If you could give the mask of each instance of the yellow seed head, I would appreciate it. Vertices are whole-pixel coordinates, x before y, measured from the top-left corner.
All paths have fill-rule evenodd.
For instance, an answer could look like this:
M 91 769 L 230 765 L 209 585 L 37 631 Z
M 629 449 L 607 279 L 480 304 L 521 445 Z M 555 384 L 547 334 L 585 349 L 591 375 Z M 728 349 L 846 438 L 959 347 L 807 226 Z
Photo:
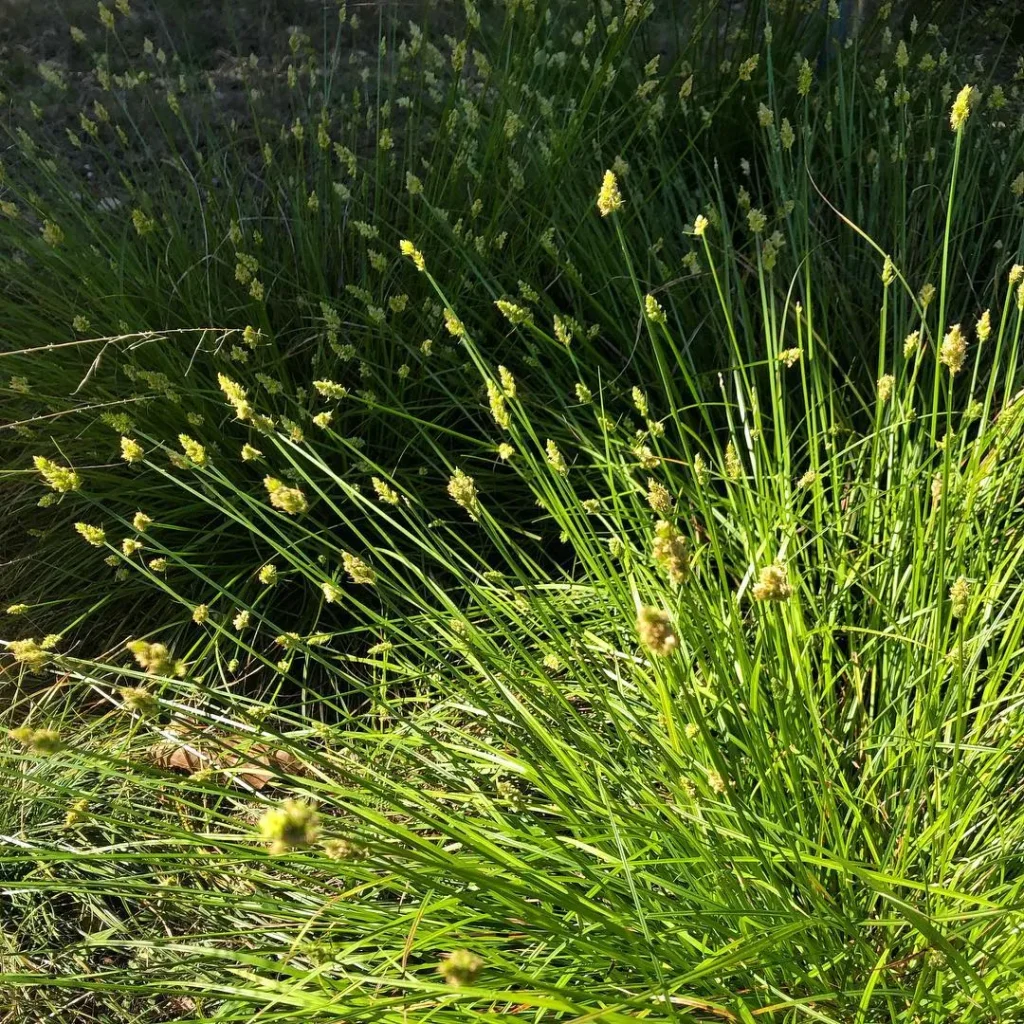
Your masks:
M 477 491 L 473 478 L 457 468 L 449 480 L 447 488 L 449 496 L 468 513 L 471 519 L 477 520 L 480 509 Z
M 141 208 L 134 208 L 131 214 L 133 225 L 138 235 L 143 237 L 155 231 L 157 226 L 156 219 L 148 215 Z
M 650 294 L 645 295 L 645 311 L 648 318 L 651 322 L 658 324 L 666 324 L 666 315 L 664 309 L 656 298 Z
M 404 239 L 399 242 L 401 253 L 411 260 L 420 272 L 425 272 L 425 259 L 421 251 L 409 240 Z
M 920 332 L 916 330 L 907 335 L 904 341 L 903 350 L 904 359 L 909 359 L 919 351 L 920 345 Z
M 804 59 L 799 69 L 797 85 L 799 95 L 805 97 L 809 94 L 811 88 L 813 75 L 811 66 L 809 60 Z
M 574 323 L 571 318 L 564 318 L 555 313 L 553 320 L 553 329 L 556 337 L 564 346 L 569 346 L 573 340 L 574 330 Z
M 160 708 L 159 701 L 144 687 L 131 686 L 122 688 L 119 692 L 122 700 L 123 708 L 137 714 L 143 718 L 152 718 L 159 714 Z M 163 645 L 153 645 L 161 647 Z
M 289 799 L 263 813 L 259 823 L 259 829 L 262 839 L 269 844 L 270 852 L 275 855 L 282 854 L 290 850 L 308 846 L 316 842 L 319 834 L 319 815 L 313 806 L 307 802 L 293 799 Z
M 666 487 L 651 477 L 648 481 L 647 500 L 649 506 L 658 513 L 664 515 L 672 511 L 674 504 L 671 494 Z
M 339 400 L 345 398 L 348 394 L 348 389 L 342 385 L 329 380 L 315 380 L 313 383 L 316 391 L 321 397 L 330 399 Z
M 142 446 L 135 440 L 131 438 L 122 436 L 120 440 L 121 450 L 121 456 L 128 464 L 135 464 L 143 460 L 145 456 L 145 452 Z
M 229 403 L 234 407 L 237 419 L 244 421 L 251 419 L 252 415 L 252 409 L 248 401 L 246 390 L 237 382 L 222 373 L 218 373 L 218 383 Z
M 376 581 L 376 573 L 370 565 L 359 557 L 347 552 L 342 552 L 342 559 L 344 568 L 353 584 L 374 585 Z
M 357 859 L 365 854 L 364 849 L 354 843 L 344 839 L 333 839 L 323 842 L 323 853 L 331 860 L 348 860 Z
M 601 187 L 597 199 L 597 206 L 601 216 L 605 217 L 621 208 L 623 201 L 615 173 L 609 169 L 604 174 Z
M 687 541 L 671 523 L 661 519 L 655 527 L 652 551 L 654 561 L 665 573 L 672 584 L 677 585 L 685 580 L 688 572 L 689 564 Z
M 267 475 L 264 479 L 264 485 L 267 491 L 270 502 L 272 506 L 290 515 L 300 515 L 308 511 L 308 503 L 306 497 L 300 489 L 286 486 L 281 480 Z
M 960 324 L 955 324 L 947 332 L 940 347 L 939 356 L 940 362 L 947 367 L 953 376 L 962 369 L 966 357 L 967 349 L 966 339 L 961 328 Z
M 654 654 L 660 657 L 670 656 L 678 647 L 679 641 L 670 615 L 665 611 L 645 605 L 637 613 L 637 630 L 641 643 Z
M 64 747 L 57 731 L 50 729 L 37 729 L 26 725 L 8 731 L 9 738 L 20 744 L 31 752 L 38 755 L 47 756 L 57 753 Z
M 19 664 L 23 664 L 32 672 L 39 672 L 51 659 L 45 647 L 33 638 L 25 639 L 7 642 L 7 649 Z
M 377 477 L 372 477 L 372 485 L 379 501 L 385 504 L 394 505 L 398 505 L 401 500 L 400 494 L 383 480 Z
M 520 304 L 504 299 L 496 300 L 495 305 L 501 314 L 512 324 L 516 326 L 528 324 L 532 324 L 533 318 L 531 311 L 526 307 Z
M 548 463 L 557 474 L 564 476 L 568 474 L 568 465 L 556 442 L 549 438 L 546 442 L 546 455 Z
M 493 417 L 497 425 L 502 429 L 507 430 L 511 423 L 511 415 L 507 407 L 505 396 L 498 384 L 492 380 L 487 380 L 487 389 L 490 408 Z
M 104 528 L 80 522 L 76 522 L 75 527 L 76 531 L 91 545 L 97 547 L 102 547 L 106 541 Z
M 151 643 L 141 639 L 127 643 L 126 648 L 133 656 L 140 667 L 151 674 L 160 675 L 168 674 L 174 667 L 173 659 L 168 648 L 163 643 Z
M 36 455 L 33 460 L 35 467 L 42 477 L 44 482 L 56 492 L 65 493 L 78 490 L 81 485 L 81 480 L 78 474 L 72 469 L 60 465 L 44 457 Z
M 192 464 L 198 468 L 204 468 L 208 466 L 209 461 L 206 449 L 201 443 L 188 435 L 183 433 L 178 436 L 179 442 L 185 454 Z
M 81 799 L 72 803 L 66 813 L 63 825 L 66 829 L 72 827 L 80 822 L 86 815 L 89 805 L 89 801 L 85 799 Z
M 725 472 L 727 477 L 731 480 L 736 481 L 742 478 L 743 474 L 743 466 L 736 447 L 734 443 L 730 440 L 727 445 L 725 456 Z
M 758 601 L 766 601 L 781 602 L 789 599 L 794 591 L 788 580 L 788 570 L 782 563 L 774 563 L 761 570 L 758 581 L 752 588 L 752 597 Z
M 452 952 L 439 963 L 438 970 L 447 983 L 454 987 L 460 987 L 474 983 L 483 967 L 483 960 L 477 955 L 468 950 L 463 949 Z
M 58 224 L 49 220 L 45 220 L 41 233 L 43 240 L 54 249 L 64 241 L 64 233 Z
M 951 587 L 949 593 L 953 618 L 962 618 L 966 613 L 971 591 L 971 583 L 965 576 L 960 575 Z
M 972 88 L 969 84 L 963 86 L 953 103 L 950 114 L 950 124 L 953 131 L 960 131 L 964 126 L 971 112 L 972 96 Z
M 464 338 L 466 334 L 465 326 L 451 308 L 444 309 L 444 320 L 447 331 L 455 338 Z
M 991 334 L 991 319 L 990 310 L 986 309 L 976 323 L 975 330 L 979 342 L 985 342 Z

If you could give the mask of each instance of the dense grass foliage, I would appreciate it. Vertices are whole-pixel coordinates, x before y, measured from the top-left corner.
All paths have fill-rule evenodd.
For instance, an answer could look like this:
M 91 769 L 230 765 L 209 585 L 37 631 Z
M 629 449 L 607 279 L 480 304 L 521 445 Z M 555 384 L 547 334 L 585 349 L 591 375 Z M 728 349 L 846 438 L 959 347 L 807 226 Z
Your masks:
M 978 57 L 935 7 L 884 8 L 856 27 L 815 5 L 576 5 L 521 2 L 459 10 L 319 9 L 264 53 L 180 44 L 152 13 L 113 6 L 7 85 L 9 144 L 0 185 L 4 401 L 3 636 L 0 962 L 13 1021 L 609 1021 L 1012 1021 L 1020 1014 L 1024 843 L 1019 734 L 1024 699 L 1021 514 L 1024 131 L 1020 69 L 1003 57 L 994 14 Z

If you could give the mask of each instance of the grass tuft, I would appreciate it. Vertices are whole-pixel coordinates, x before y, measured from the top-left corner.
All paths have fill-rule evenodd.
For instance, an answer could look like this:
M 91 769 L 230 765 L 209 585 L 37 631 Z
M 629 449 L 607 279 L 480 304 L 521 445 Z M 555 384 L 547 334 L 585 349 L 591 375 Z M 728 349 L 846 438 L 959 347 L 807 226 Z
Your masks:
M 827 1024 L 1016 1021 L 1023 992 L 1024 805 L 1021 790 L 1024 383 L 1019 358 L 1024 307 L 1024 95 L 998 10 L 963 31 L 939 4 L 886 5 L 852 23 L 845 4 L 654 5 L 638 2 L 295 7 L 295 19 L 187 25 L 122 1 L 79 13 L 3 86 L 7 145 L 0 185 L 0 386 L 4 399 L 0 717 L 0 962 L 10 1021 L 469 1022 L 505 1017 L 564 1022 L 819 1021 Z

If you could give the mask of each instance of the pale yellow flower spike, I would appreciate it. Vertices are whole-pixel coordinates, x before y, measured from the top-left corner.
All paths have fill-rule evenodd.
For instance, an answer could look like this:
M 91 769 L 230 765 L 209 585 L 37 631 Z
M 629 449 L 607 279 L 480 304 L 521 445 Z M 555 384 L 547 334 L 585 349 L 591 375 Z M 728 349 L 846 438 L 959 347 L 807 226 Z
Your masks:
M 770 602 L 780 602 L 788 600 L 793 595 L 793 588 L 788 579 L 788 573 L 785 565 L 777 562 L 763 568 L 760 572 L 758 580 L 752 587 L 752 595 L 755 601 Z
M 939 361 L 947 367 L 953 376 L 962 369 L 967 353 L 967 343 L 960 324 L 955 324 L 947 332 L 940 347 L 939 354 Z
M 637 616 L 637 630 L 641 643 L 654 654 L 660 657 L 667 657 L 678 649 L 679 640 L 669 613 L 657 608 L 646 606 L 639 608 Z
M 991 334 L 991 314 L 989 309 L 986 309 L 978 320 L 975 327 L 975 331 L 979 342 L 985 342 Z
M 411 260 L 419 271 L 425 272 L 425 259 L 422 253 L 411 241 L 403 239 L 399 242 L 401 253 Z
M 606 169 L 597 199 L 597 207 L 602 217 L 607 216 L 621 208 L 623 201 L 614 172 Z
M 963 86 L 953 103 L 950 114 L 950 124 L 953 131 L 958 132 L 963 128 L 970 114 L 972 86 L 968 84 Z

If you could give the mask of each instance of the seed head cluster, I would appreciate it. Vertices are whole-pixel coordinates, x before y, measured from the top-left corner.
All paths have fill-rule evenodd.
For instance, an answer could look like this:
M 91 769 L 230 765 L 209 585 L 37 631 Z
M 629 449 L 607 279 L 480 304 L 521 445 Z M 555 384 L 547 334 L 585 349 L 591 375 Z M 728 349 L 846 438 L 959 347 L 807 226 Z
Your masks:
M 468 950 L 462 949 L 451 953 L 441 961 L 438 970 L 447 983 L 454 987 L 459 987 L 471 985 L 476 981 L 483 967 L 483 962 L 482 958 Z
M 467 512 L 471 519 L 477 520 L 480 512 L 479 500 L 475 483 L 472 477 L 464 473 L 461 469 L 457 468 L 449 480 L 447 489 L 450 497 Z
M 602 217 L 606 217 L 620 209 L 623 204 L 623 201 L 615 173 L 610 170 L 606 170 L 602 181 L 597 200 L 597 207 Z
M 637 630 L 640 641 L 653 655 L 666 658 L 678 649 L 679 641 L 672 619 L 668 612 L 651 606 L 644 606 L 637 612 Z
M 756 601 L 767 602 L 784 602 L 792 596 L 793 590 L 788 578 L 788 571 L 785 565 L 777 562 L 763 568 L 760 572 L 758 580 L 752 588 L 752 596 Z
M 677 585 L 685 581 L 689 570 L 689 557 L 687 541 L 673 524 L 665 520 L 659 520 L 655 527 L 652 552 L 655 563 L 661 568 L 672 584 Z
M 297 849 L 307 847 L 316 842 L 320 832 L 319 814 L 311 804 L 305 801 L 293 799 L 286 799 L 280 804 L 265 811 L 259 821 L 259 830 L 262 840 L 268 844 L 271 854 L 278 855 Z
M 263 481 L 271 504 L 275 508 L 290 515 L 300 515 L 308 512 L 308 502 L 302 491 L 298 488 L 286 486 L 281 480 L 268 475 Z
M 955 324 L 949 330 L 944 337 L 940 347 L 939 356 L 940 362 L 947 367 L 951 375 L 957 374 L 963 367 L 967 353 L 967 345 L 966 338 L 959 324 Z

